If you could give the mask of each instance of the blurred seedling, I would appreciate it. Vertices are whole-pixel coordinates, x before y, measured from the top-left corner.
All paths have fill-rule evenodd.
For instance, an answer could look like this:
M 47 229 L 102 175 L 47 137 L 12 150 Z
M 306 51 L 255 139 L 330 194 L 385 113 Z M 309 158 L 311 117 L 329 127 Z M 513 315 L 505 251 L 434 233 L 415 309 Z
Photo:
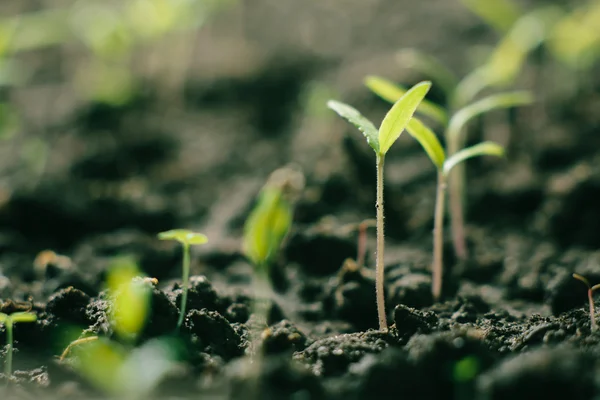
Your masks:
M 587 278 L 579 274 L 573 273 L 572 277 L 584 283 L 588 290 L 588 295 L 589 307 L 591 326 L 593 331 L 595 331 L 599 328 L 595 317 L 595 306 L 593 298 L 593 294 L 596 290 L 600 289 L 600 284 L 598 284 L 591 286 Z
M 513 91 L 488 96 L 460 108 L 447 110 L 440 106 L 427 100 L 423 100 L 417 108 L 416 113 L 421 116 L 427 117 L 443 127 L 446 144 L 446 153 L 449 158 L 458 153 L 466 145 L 465 127 L 468 122 L 481 115 L 493 110 L 513 107 L 533 103 L 533 96 L 528 91 Z M 466 186 L 464 168 L 459 164 L 449 177 L 449 207 L 450 211 L 452 236 L 455 253 L 461 259 L 467 259 L 467 248 L 465 238 L 464 219 L 464 208 L 463 201 Z M 383 99 L 391 103 L 395 102 L 407 93 L 407 89 L 384 78 L 369 75 L 365 80 L 365 84 L 370 90 Z M 449 85 L 456 86 L 453 79 L 445 78 Z M 438 65 L 429 60 L 430 70 Z M 438 75 L 445 76 L 451 72 L 438 72 Z M 418 55 L 413 55 L 420 59 L 426 56 Z
M 439 300 L 441 296 L 443 271 L 443 231 L 445 207 L 445 200 L 448 177 L 451 170 L 457 165 L 471 158 L 487 155 L 497 156 L 501 156 L 505 153 L 503 147 L 493 142 L 484 142 L 462 149 L 450 156 L 447 156 L 434 132 L 431 130 L 417 118 L 414 118 L 408 123 L 407 130 L 421 145 L 437 169 L 437 190 L 434 217 L 433 246 L 433 263 L 432 294 L 435 301 Z
M 292 167 L 284 167 L 273 172 L 259 193 L 256 203 L 245 223 L 242 248 L 245 255 L 254 267 L 253 282 L 255 293 L 255 299 L 254 310 L 258 318 L 266 323 L 271 303 L 272 292 L 271 277 L 271 268 L 288 233 L 292 224 L 294 204 L 304 187 L 304 176 L 298 168 Z
M 355 264 L 360 268 L 364 267 L 366 258 L 367 247 L 367 232 L 368 228 L 375 227 L 377 226 L 375 219 L 366 219 L 359 223 L 355 223 L 343 226 L 343 230 L 346 232 L 358 231 L 357 246 L 357 254 Z
M 13 327 L 15 323 L 22 323 L 35 322 L 37 318 L 36 314 L 31 312 L 16 312 L 11 314 L 0 313 L 0 323 L 5 326 L 7 347 L 4 371 L 5 377 L 8 379 L 12 374 L 13 345 Z
M 343 103 L 331 100 L 327 103 L 328 107 L 359 129 L 363 134 L 376 155 L 376 169 L 377 179 L 376 202 L 377 247 L 376 256 L 376 292 L 379 326 L 381 330 L 387 330 L 387 320 L 385 308 L 384 281 L 384 165 L 386 153 L 404 130 L 411 119 L 415 111 L 426 95 L 432 84 L 426 81 L 417 84 L 403 94 L 394 104 L 384 118 L 379 129 L 376 129 L 372 122 L 359 113 L 356 109 Z
M 208 240 L 204 234 L 198 233 L 183 229 L 176 229 L 159 233 L 157 237 L 161 240 L 172 240 L 180 242 L 182 245 L 183 256 L 182 267 L 182 294 L 179 318 L 177 324 L 178 330 L 181 326 L 185 317 L 187 298 L 189 286 L 190 264 L 190 246 L 205 244 Z

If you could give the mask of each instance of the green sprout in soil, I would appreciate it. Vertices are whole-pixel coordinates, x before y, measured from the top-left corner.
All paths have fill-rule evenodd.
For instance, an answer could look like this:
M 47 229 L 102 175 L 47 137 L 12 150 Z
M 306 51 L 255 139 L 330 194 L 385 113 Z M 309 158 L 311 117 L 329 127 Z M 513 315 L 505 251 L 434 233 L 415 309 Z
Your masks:
M 407 130 L 422 146 L 437 169 L 437 190 L 434 215 L 433 248 L 433 269 L 432 290 L 433 298 L 437 301 L 441 296 L 443 269 L 443 225 L 445 209 L 445 195 L 450 171 L 459 164 L 468 159 L 484 155 L 501 156 L 505 153 L 502 146 L 492 142 L 484 142 L 462 149 L 450 156 L 446 155 L 435 133 L 431 130 L 417 118 L 414 118 L 408 123 Z
M 398 99 L 385 116 L 378 131 L 372 122 L 363 116 L 355 108 L 333 100 L 328 102 L 328 107 L 355 126 L 362 132 L 370 146 L 376 154 L 376 167 L 377 181 L 376 204 L 377 246 L 376 257 L 376 292 L 379 326 L 381 330 L 387 330 L 387 319 L 385 309 L 384 282 L 384 165 L 386 153 L 404 130 L 411 119 L 415 111 L 426 95 L 431 86 L 430 82 L 426 81 L 417 84 L 407 91 Z
M 293 205 L 296 198 L 304 186 L 304 175 L 296 169 L 289 167 L 284 167 L 273 172 L 259 194 L 255 205 L 244 225 L 243 251 L 254 267 L 254 273 L 253 277 L 256 296 L 254 307 L 258 317 L 267 321 L 271 300 L 272 287 L 271 282 L 271 268 L 287 235 L 292 224 L 293 216 Z
M 600 284 L 598 284 L 591 286 L 588 279 L 579 274 L 573 273 L 573 278 L 577 279 L 585 284 L 588 290 L 588 294 L 589 308 L 591 324 L 592 330 L 594 331 L 598 329 L 598 325 L 595 316 L 595 307 L 593 297 L 593 293 L 598 289 L 600 289 Z
M 438 105 L 427 100 L 422 101 L 415 112 L 419 115 L 426 117 L 442 126 L 445 130 L 446 152 L 448 157 L 455 155 L 466 145 L 465 128 L 468 122 L 481 115 L 496 109 L 508 108 L 532 103 L 534 97 L 527 91 L 514 91 L 504 93 L 490 95 L 458 108 L 454 108 L 449 111 Z M 459 165 L 454 170 L 449 178 L 449 203 L 453 244 L 456 255 L 461 259 L 467 259 L 467 249 L 465 236 L 464 209 L 463 200 L 466 186 L 465 181 L 465 172 L 463 166 Z M 394 103 L 406 93 L 407 89 L 396 84 L 384 78 L 373 76 L 368 76 L 365 81 L 366 86 L 377 95 L 388 102 Z M 451 73 L 443 71 L 441 66 L 430 61 L 422 61 L 423 64 L 427 63 L 432 73 L 436 70 L 441 80 L 445 81 L 447 85 L 456 89 L 458 85 L 453 77 L 447 78 Z M 425 56 L 414 56 L 420 60 Z
M 0 322 L 5 326 L 6 332 L 7 345 L 7 349 L 4 372 L 6 378 L 10 377 L 12 374 L 13 339 L 13 325 L 16 323 L 35 322 L 37 318 L 36 314 L 31 312 L 18 312 L 8 315 L 9 314 L 0 313 Z
M 183 256 L 182 269 L 182 295 L 179 318 L 177 324 L 177 328 L 180 328 L 185 317 L 188 290 L 189 286 L 190 264 L 190 246 L 205 244 L 208 240 L 204 234 L 198 233 L 183 229 L 175 229 L 159 233 L 157 237 L 161 240 L 172 240 L 180 242 L 182 245 Z

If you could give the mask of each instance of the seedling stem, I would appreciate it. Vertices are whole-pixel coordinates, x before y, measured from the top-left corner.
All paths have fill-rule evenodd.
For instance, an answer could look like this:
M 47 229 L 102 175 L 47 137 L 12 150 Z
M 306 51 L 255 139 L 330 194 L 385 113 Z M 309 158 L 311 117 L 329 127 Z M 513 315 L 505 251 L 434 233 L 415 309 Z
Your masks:
M 581 275 L 575 273 L 571 276 L 576 279 L 584 283 L 588 289 L 589 312 L 590 312 L 591 325 L 592 331 L 596 331 L 598 329 L 598 325 L 595 316 L 595 306 L 593 298 L 593 292 L 600 288 L 600 284 L 597 284 L 591 287 L 589 282 L 586 278 Z
M 376 215 L 377 242 L 376 261 L 376 290 L 377 306 L 380 329 L 387 330 L 387 321 L 385 309 L 384 280 L 384 199 L 383 193 L 384 183 L 384 155 L 377 154 L 376 168 L 377 170 L 377 184 Z
M 446 176 L 440 168 L 438 171 L 438 181 L 434 217 L 434 254 L 432 280 L 432 292 L 434 299 L 439 299 L 441 295 L 443 267 L 443 229 L 445 205 L 445 196 L 447 185 Z

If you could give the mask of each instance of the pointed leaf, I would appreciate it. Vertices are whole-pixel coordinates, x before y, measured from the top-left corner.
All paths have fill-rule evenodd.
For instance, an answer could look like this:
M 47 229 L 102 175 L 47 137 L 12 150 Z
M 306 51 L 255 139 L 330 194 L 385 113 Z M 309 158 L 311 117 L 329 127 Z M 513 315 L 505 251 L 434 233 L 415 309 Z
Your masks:
M 37 316 L 35 313 L 29 312 L 17 312 L 10 315 L 10 319 L 14 322 L 12 323 L 21 322 L 33 322 L 37 320 Z
M 589 288 L 590 288 L 590 284 L 588 280 L 588 279 L 581 275 L 573 272 L 572 277 L 582 282 Z
M 459 110 L 451 119 L 448 127 L 447 134 L 449 141 L 455 140 L 462 131 L 467 122 L 479 115 L 496 109 L 507 108 L 530 104 L 535 100 L 529 91 L 516 91 L 492 95 L 477 101 Z
M 192 245 L 198 245 L 207 243 L 208 239 L 204 234 L 194 232 L 189 230 L 183 229 L 176 229 L 167 231 L 158 234 L 158 238 L 161 240 L 175 240 L 180 242 L 180 243 Z
M 9 318 L 9 316 L 8 315 L 4 313 L 0 313 L 0 323 L 5 323 Z
M 443 169 L 444 174 L 448 175 L 452 168 L 458 164 L 468 159 L 480 156 L 488 155 L 500 157 L 504 155 L 504 148 L 498 144 L 491 142 L 483 142 L 461 150 L 451 156 L 444 162 Z
M 523 13 L 520 7 L 516 2 L 508 0 L 496 0 L 492 1 L 486 0 L 461 0 L 462 3 L 472 12 L 481 18 L 485 22 L 500 33 L 506 33 Z
M 426 152 L 433 163 L 438 169 L 441 169 L 445 160 L 445 153 L 435 133 L 431 130 L 417 118 L 413 117 L 408 124 L 407 129 L 408 133 L 418 141 Z
M 392 104 L 399 100 L 408 90 L 404 87 L 396 84 L 384 78 L 376 76 L 367 76 L 365 79 L 365 84 L 373 93 Z M 424 99 L 418 107 L 416 112 L 420 114 L 428 117 L 445 126 L 448 121 L 448 117 L 446 111 L 441 107 L 434 103 Z
M 395 141 L 396 141 L 412 117 L 415 111 L 431 87 L 431 82 L 425 81 L 417 84 L 409 90 L 394 104 L 385 117 L 379 129 L 379 154 L 384 156 Z
M 377 153 L 379 152 L 379 144 L 378 131 L 371 121 L 366 118 L 356 109 L 346 104 L 331 99 L 327 104 L 328 107 L 334 111 L 340 116 L 352 124 L 362 132 L 371 148 Z

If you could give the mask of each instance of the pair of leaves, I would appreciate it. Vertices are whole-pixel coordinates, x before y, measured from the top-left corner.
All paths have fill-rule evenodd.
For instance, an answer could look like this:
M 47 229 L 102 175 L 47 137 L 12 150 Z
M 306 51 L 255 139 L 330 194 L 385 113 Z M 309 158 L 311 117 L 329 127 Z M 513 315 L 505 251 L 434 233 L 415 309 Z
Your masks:
M 364 135 L 372 149 L 380 156 L 384 156 L 409 123 L 418 106 L 420 105 L 431 86 L 430 82 L 426 81 L 417 84 L 410 89 L 404 92 L 387 113 L 382 122 L 378 131 L 372 123 L 365 117 L 352 107 L 343 103 L 332 100 L 328 102 L 328 107 L 335 111 L 339 115 L 357 127 Z
M 7 325 L 11 325 L 11 327 L 14 323 L 31 322 L 35 322 L 37 319 L 37 314 L 30 312 L 17 312 L 9 315 L 4 313 L 0 313 L 0 323 Z
M 162 232 L 157 235 L 160 240 L 172 240 L 177 241 L 185 245 L 199 245 L 207 243 L 208 239 L 204 234 L 194 232 L 189 230 L 181 229 L 175 229 L 163 232 Z
M 484 155 L 503 156 L 504 152 L 503 147 L 495 143 L 488 141 L 477 144 L 460 150 L 447 158 L 445 152 L 442 147 L 434 132 L 418 119 L 414 117 L 408 124 L 407 130 L 421 145 L 431 160 L 438 170 L 442 170 L 443 174 L 447 176 L 454 166 L 468 159 Z

